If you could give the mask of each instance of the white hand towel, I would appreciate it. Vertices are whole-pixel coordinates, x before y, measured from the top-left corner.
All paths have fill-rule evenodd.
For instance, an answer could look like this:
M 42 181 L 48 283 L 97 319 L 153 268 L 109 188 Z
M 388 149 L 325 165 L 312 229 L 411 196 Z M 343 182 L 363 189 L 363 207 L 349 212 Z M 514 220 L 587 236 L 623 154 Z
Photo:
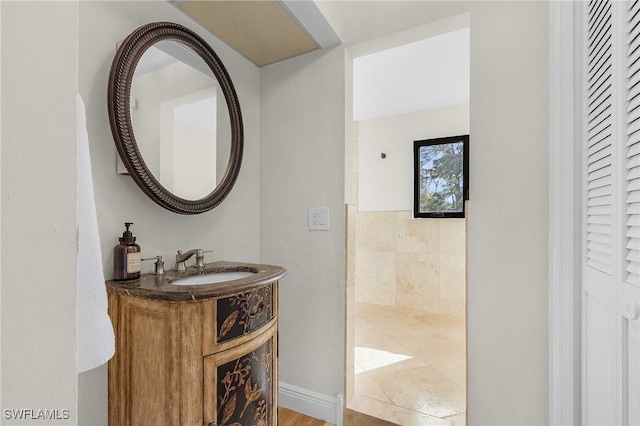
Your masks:
M 76 296 L 77 314 L 77 371 L 82 372 L 92 369 L 107 362 L 115 353 L 115 340 L 112 324 L 107 312 L 107 296 L 105 284 L 92 178 L 89 144 L 84 103 L 79 93 L 77 99 L 77 222 L 78 244 L 77 267 L 77 292 Z

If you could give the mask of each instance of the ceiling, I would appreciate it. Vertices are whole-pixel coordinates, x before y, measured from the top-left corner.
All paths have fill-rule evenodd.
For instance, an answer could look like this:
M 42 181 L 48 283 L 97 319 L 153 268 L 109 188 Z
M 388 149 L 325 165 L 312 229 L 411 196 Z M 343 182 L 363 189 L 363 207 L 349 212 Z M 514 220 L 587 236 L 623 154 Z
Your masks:
M 392 0 L 169 0 L 238 52 L 258 66 L 265 66 L 320 49 L 344 45 L 355 59 L 354 74 L 358 72 L 358 82 L 354 86 L 354 119 L 365 119 L 468 102 L 469 84 L 469 31 L 469 1 Z M 467 27 L 466 33 L 458 31 Z M 359 98 L 362 108 L 358 107 Z
M 468 11 L 469 5 L 467 1 L 415 1 L 391 0 L 385 1 L 329 0 L 169 0 L 238 52 L 260 67 L 320 49 L 333 47 L 342 44 L 347 47 L 400 32 Z
M 467 27 L 428 38 L 355 58 L 353 62 L 353 120 L 358 121 L 469 103 L 470 95 L 470 31 Z
M 349 47 L 383 37 L 402 32 L 456 15 L 467 13 L 469 9 L 469 1 L 457 1 L 412 0 L 408 1 L 398 0 L 317 0 L 315 3 L 342 41 L 345 46 Z
M 256 65 L 263 66 L 291 58 L 319 49 L 337 46 L 341 41 L 313 1 L 257 0 L 213 1 L 191 0 L 171 0 L 175 5 Z

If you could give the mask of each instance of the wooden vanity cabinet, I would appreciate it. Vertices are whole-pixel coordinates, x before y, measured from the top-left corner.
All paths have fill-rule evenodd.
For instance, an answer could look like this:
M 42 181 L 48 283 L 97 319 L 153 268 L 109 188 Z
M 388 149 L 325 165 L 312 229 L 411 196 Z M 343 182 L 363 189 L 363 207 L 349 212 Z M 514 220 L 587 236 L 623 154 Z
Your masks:
M 109 311 L 116 335 L 116 353 L 108 364 L 109 426 L 176 425 L 233 426 L 277 426 L 277 379 L 278 281 L 251 289 L 207 299 L 191 301 L 171 301 L 132 296 L 108 287 Z

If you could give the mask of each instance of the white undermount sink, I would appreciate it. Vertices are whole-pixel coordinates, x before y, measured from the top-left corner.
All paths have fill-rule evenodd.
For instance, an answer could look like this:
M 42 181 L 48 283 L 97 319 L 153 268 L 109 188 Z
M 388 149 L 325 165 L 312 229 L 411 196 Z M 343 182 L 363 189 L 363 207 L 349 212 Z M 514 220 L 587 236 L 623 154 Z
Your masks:
M 247 271 L 223 271 L 215 272 L 215 271 L 204 274 L 191 276 L 171 282 L 172 285 L 203 285 L 226 282 L 240 279 L 252 276 L 255 272 Z

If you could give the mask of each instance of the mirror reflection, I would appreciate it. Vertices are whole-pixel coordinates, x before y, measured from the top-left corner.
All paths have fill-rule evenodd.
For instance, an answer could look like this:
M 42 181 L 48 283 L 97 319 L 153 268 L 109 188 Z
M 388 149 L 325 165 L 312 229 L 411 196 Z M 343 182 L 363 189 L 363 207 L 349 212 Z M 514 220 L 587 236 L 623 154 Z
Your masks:
M 189 47 L 175 40 L 162 40 L 145 51 L 136 67 L 131 86 L 130 113 L 138 147 L 147 167 L 165 189 L 179 197 L 188 200 L 202 199 L 211 193 L 224 176 L 231 152 L 231 121 L 225 98 L 221 88 L 207 63 Z

